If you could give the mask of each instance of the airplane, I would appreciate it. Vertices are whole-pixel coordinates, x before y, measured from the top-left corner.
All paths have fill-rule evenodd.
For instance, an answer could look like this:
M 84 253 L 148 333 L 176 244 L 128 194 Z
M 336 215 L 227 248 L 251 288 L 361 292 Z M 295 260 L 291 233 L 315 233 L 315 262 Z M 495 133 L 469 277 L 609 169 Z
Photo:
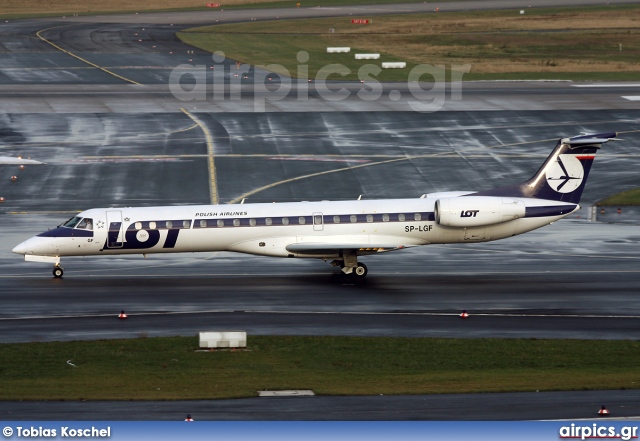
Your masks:
M 368 274 L 367 266 L 359 261 L 360 257 L 425 245 L 439 244 L 487 242 L 522 234 L 552 223 L 580 209 L 579 203 L 597 150 L 618 134 L 612 132 L 560 138 L 552 152 L 532 178 L 522 183 L 483 191 L 455 191 L 424 194 L 420 198 L 336 201 L 116 208 L 94 208 L 79 213 L 57 227 L 26 240 L 11 251 L 25 256 L 25 261 L 54 263 L 53 275 L 56 279 L 64 276 L 60 257 L 77 256 L 169 253 L 227 251 L 285 258 L 315 258 L 327 261 L 358 280 Z

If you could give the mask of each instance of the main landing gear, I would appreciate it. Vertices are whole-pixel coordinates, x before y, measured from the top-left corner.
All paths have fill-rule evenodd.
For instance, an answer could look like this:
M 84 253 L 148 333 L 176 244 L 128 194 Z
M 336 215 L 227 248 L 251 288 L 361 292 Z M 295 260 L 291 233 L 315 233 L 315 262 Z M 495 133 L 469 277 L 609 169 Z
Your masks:
M 54 265 L 53 274 L 54 278 L 62 278 L 64 271 L 62 267 L 58 265 L 56 265 L 55 267 Z
M 353 268 L 351 273 L 353 277 L 363 278 L 367 275 L 368 271 L 368 270 L 365 264 L 360 262 L 357 262 L 357 266 Z
M 364 279 L 368 272 L 367 266 L 361 262 L 355 262 L 355 266 L 349 266 L 345 265 L 344 261 L 340 260 L 335 260 L 330 263 L 334 266 L 340 266 L 342 273 L 348 276 L 354 277 L 358 279 Z

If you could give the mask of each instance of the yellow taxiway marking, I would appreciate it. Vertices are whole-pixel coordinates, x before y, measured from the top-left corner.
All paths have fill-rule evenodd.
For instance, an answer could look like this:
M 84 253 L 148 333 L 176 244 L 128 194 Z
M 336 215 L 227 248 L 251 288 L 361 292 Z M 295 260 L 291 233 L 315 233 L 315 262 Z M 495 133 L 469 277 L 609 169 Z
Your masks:
M 194 115 L 184 108 L 180 109 L 201 128 L 205 136 L 207 145 L 209 177 L 209 184 L 211 204 L 216 205 L 219 203 L 219 199 L 216 173 L 214 157 L 214 147 L 212 135 L 207 127 Z
M 47 43 L 58 50 L 79 60 L 85 63 L 106 73 L 118 78 L 122 80 L 134 84 L 139 85 L 141 84 L 117 74 L 105 68 L 95 64 L 71 52 L 64 49 L 52 42 L 48 40 L 41 35 L 42 32 L 53 29 L 68 26 L 64 25 L 62 26 L 57 26 L 44 29 L 36 32 L 36 36 L 41 40 Z
M 255 194 L 274 187 L 283 184 L 319 176 L 362 168 L 367 167 L 380 165 L 409 160 L 420 157 L 413 156 L 411 157 L 405 157 L 363 164 L 331 170 L 304 175 L 276 182 L 266 185 L 245 193 L 228 202 L 230 204 L 235 204 L 248 197 Z M 428 156 L 439 156 L 439 154 L 432 154 Z
M 357 169 L 367 167 L 387 164 L 395 162 L 408 161 L 416 159 L 429 158 L 452 155 L 452 152 L 443 152 L 439 153 L 431 153 L 423 155 L 418 155 L 404 156 L 400 158 L 363 164 L 331 170 L 300 176 L 276 182 L 266 185 L 245 193 L 227 203 L 234 204 L 250 196 L 279 185 L 313 177 Z M 534 143 L 538 143 L 541 141 L 532 141 L 528 142 L 525 142 L 509 144 L 509 146 L 530 144 Z M 481 148 L 475 148 L 469 150 L 480 150 L 492 147 L 483 147 Z M 454 151 L 453 155 L 458 155 Z M 501 145 L 501 147 L 508 146 L 506 145 Z
M 381 165 L 402 161 L 410 161 L 416 159 L 420 159 L 442 157 L 446 158 L 459 155 L 458 151 L 452 152 L 431 153 L 422 155 L 406 155 L 400 158 L 363 164 L 315 173 L 296 177 L 272 183 L 247 192 L 228 202 L 230 204 L 234 204 L 252 195 L 279 185 L 309 178 L 366 167 Z M 496 145 L 494 146 L 486 146 L 471 148 L 465 151 L 481 151 L 500 148 L 527 145 L 550 141 L 554 141 L 554 139 L 547 139 Z M 495 156 L 505 157 L 509 156 L 516 157 L 530 157 L 547 156 L 538 154 L 520 154 L 516 155 L 500 154 Z M 467 155 L 467 157 L 484 157 L 488 154 L 478 153 Z M 280 157 L 285 155 L 274 154 L 268 156 Z M 630 133 L 635 131 L 624 132 Z

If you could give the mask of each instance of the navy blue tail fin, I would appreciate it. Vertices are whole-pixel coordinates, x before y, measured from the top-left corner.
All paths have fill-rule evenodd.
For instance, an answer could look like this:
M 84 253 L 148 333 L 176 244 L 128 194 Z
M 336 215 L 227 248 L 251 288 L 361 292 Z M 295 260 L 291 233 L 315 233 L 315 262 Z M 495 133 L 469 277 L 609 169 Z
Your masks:
M 542 166 L 532 178 L 519 185 L 498 188 L 480 192 L 473 195 L 527 197 L 559 201 L 578 204 L 586 184 L 587 178 L 597 151 L 603 144 L 616 137 L 616 132 L 596 134 L 587 134 L 569 138 L 563 138 L 559 140 L 555 148 Z

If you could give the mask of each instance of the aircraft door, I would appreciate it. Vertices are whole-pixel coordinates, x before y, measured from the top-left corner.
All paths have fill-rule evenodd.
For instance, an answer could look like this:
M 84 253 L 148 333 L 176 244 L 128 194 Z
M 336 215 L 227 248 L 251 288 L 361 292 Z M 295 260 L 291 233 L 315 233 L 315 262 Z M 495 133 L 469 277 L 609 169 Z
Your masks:
M 320 212 L 314 212 L 312 217 L 313 219 L 313 230 L 316 231 L 323 231 L 323 214 Z
M 108 231 L 107 235 L 106 248 L 111 249 L 123 248 L 123 241 L 124 235 L 122 219 L 122 211 L 107 211 L 106 215 Z

